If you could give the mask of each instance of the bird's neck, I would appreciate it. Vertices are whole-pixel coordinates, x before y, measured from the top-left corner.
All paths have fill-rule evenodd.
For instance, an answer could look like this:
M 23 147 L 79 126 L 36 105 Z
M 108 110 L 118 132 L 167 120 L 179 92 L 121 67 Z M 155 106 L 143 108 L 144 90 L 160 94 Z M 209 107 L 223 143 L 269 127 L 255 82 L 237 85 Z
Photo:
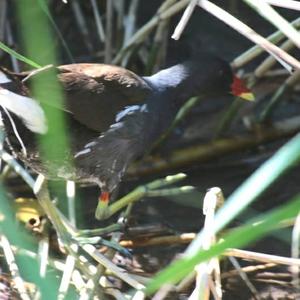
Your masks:
M 148 77 L 144 77 L 144 79 L 154 87 L 156 91 L 163 92 L 164 92 L 175 89 L 179 89 L 182 85 L 187 79 L 189 75 L 189 70 L 186 64 L 179 64 L 163 70 L 162 70 L 157 73 L 153 75 Z
M 195 79 L 191 74 L 193 66 L 191 62 L 187 60 L 187 62 L 182 63 L 163 70 L 153 75 L 148 77 L 144 77 L 144 80 L 152 87 L 156 94 L 157 94 L 155 98 L 162 102 L 167 102 L 169 106 L 169 109 L 173 111 L 173 114 L 177 112 L 187 100 L 194 96 L 198 95 L 199 91 L 195 90 L 193 82 Z

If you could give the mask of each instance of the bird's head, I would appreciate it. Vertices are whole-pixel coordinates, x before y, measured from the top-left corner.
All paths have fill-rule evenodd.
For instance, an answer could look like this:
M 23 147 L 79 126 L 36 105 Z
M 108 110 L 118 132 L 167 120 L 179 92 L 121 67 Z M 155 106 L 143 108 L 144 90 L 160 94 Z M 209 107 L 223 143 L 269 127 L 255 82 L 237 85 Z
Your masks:
M 216 57 L 210 55 L 200 61 L 193 60 L 186 63 L 185 66 L 186 67 L 188 76 L 184 80 L 189 87 L 187 90 L 193 91 L 194 95 L 192 96 L 203 95 L 221 95 L 230 94 L 237 97 L 241 98 L 245 100 L 254 101 L 254 96 L 243 80 L 233 73 L 229 63 L 223 60 Z

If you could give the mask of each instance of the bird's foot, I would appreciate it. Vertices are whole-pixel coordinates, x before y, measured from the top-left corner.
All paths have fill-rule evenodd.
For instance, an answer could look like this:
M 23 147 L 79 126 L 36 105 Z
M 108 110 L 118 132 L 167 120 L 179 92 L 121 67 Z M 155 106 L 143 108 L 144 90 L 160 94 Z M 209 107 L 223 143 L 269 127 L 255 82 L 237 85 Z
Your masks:
M 95 218 L 99 220 L 104 220 L 108 218 L 112 215 L 110 211 L 110 208 L 108 204 L 108 201 L 104 201 L 100 198 L 98 202 L 98 204 L 95 213 Z
M 195 188 L 189 186 L 161 189 L 164 187 L 172 184 L 184 179 L 186 175 L 182 173 L 178 173 L 180 174 L 166 176 L 165 178 L 155 180 L 147 184 L 140 186 L 136 188 L 131 192 L 120 199 L 116 201 L 110 205 L 108 205 L 108 201 L 101 201 L 102 195 L 97 207 L 95 215 L 98 220 L 103 220 L 108 218 L 120 210 L 138 201 L 144 197 L 159 197 L 164 196 L 175 195 L 190 192 Z

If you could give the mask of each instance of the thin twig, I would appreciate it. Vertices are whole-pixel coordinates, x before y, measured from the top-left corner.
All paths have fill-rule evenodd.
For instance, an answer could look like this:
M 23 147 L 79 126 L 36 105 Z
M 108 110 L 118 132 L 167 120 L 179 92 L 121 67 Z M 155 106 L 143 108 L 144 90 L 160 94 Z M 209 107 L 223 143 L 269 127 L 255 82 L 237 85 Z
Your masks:
M 187 290 L 193 285 L 194 285 L 196 274 L 196 272 L 194 271 L 189 274 L 176 286 L 175 290 L 179 293 Z
M 176 115 L 175 119 L 169 127 L 159 138 L 149 150 L 149 154 L 151 152 L 163 143 L 180 123 L 189 113 L 193 108 L 201 99 L 201 97 L 196 96 L 198 97 L 193 97 L 188 100 L 180 109 Z
M 295 259 L 298 259 L 299 257 L 300 237 L 300 215 L 299 213 L 295 221 L 292 233 L 291 253 L 291 257 Z M 300 284 L 299 275 L 300 271 L 300 267 L 298 266 L 292 266 L 291 268 L 293 279 L 293 284 L 295 287 L 295 288 L 299 289 Z
M 139 0 L 134 0 L 130 2 L 128 13 L 125 18 L 124 21 L 125 28 L 124 29 L 123 47 L 128 44 L 128 42 L 133 35 L 133 34 L 135 31 L 137 11 Z
M 81 9 L 80 4 L 78 0 L 74 0 L 70 1 L 70 3 L 71 6 L 79 29 L 83 37 L 83 39 L 89 52 L 93 53 L 93 48 L 92 44 L 90 40 L 90 37 L 86 21 L 83 13 Z
M 298 70 L 293 74 L 277 89 L 272 97 L 266 106 L 261 112 L 259 118 L 260 122 L 263 122 L 269 118 L 271 114 L 279 103 L 282 98 L 284 94 L 292 89 L 294 85 L 298 83 L 300 78 L 300 70 Z
M 49 238 L 48 236 L 44 236 L 39 242 L 38 255 L 40 262 L 40 274 L 41 278 L 45 278 L 47 269 L 49 254 Z
M 104 40 L 106 39 L 104 30 L 101 17 L 99 10 L 99 8 L 96 0 L 90 0 L 92 7 L 95 20 L 97 31 L 99 38 L 100 41 L 102 42 L 106 41 Z
M 20 274 L 11 246 L 7 238 L 2 234 L 0 236 L 0 241 L 4 254 L 7 263 L 12 277 L 17 290 L 22 300 L 30 300 L 31 298 L 28 293 L 26 289 L 25 284 Z
M 280 256 L 261 253 L 257 253 L 257 252 L 243 250 L 237 249 L 229 249 L 222 255 L 231 256 L 242 258 L 248 260 L 253 260 L 266 263 L 273 263 L 292 266 L 300 266 L 300 259 L 291 258 L 287 257 Z
M 6 29 L 7 41 L 9 45 L 13 45 L 15 44 L 13 35 L 10 22 L 8 19 L 6 22 Z M 12 68 L 15 72 L 19 72 L 20 70 L 19 63 L 16 57 L 12 55 L 10 55 L 10 59 L 12 63 Z
M 178 235 L 162 236 L 138 240 L 140 239 L 130 240 L 121 240 L 120 243 L 121 246 L 129 248 L 144 247 L 146 247 L 158 245 L 168 245 L 181 244 L 185 244 L 189 243 L 195 238 L 196 234 L 194 233 L 185 233 Z
M 103 284 L 103 280 L 101 283 L 101 276 L 102 278 L 104 274 L 106 270 L 106 269 L 103 264 L 99 264 L 97 267 L 97 271 L 93 278 L 91 279 L 93 288 L 89 291 L 88 295 L 89 299 L 93 299 L 94 295 L 97 290 L 98 283 L 100 282 L 103 287 L 107 289 L 107 282 L 106 277 Z M 119 232 L 113 232 L 112 235 L 111 242 L 115 243 L 119 243 L 121 237 L 121 233 Z M 112 260 L 115 255 L 116 251 L 116 250 L 110 248 L 107 252 L 106 255 L 107 258 Z M 118 219 L 117 223 L 118 225 L 123 226 L 125 222 L 124 218 L 122 216 Z
M 137 291 L 132 298 L 132 300 L 144 300 L 146 297 L 145 293 L 142 291 Z M 154 300 L 154 298 L 152 299 Z
M 6 28 L 7 16 L 7 4 L 8 4 L 6 0 L 4 0 L 0 2 L 0 40 L 2 41 L 6 40 L 4 39 Z
M 263 48 L 270 54 L 276 58 L 288 71 L 292 72 L 294 70 L 291 68 L 300 69 L 300 62 L 290 55 L 276 46 L 260 35 L 251 28 L 230 14 L 213 3 L 207 0 L 199 0 L 199 4 L 202 8 L 210 13 L 249 39 L 253 42 L 259 45 Z
M 31 176 L 15 159 L 9 154 L 5 151 L 4 150 L 0 150 L 0 157 L 9 165 L 13 168 L 16 173 L 20 175 L 27 184 L 33 189 L 35 182 L 35 181 Z
M 48 215 L 61 240 L 64 244 L 69 242 L 68 241 L 70 240 L 70 236 L 67 234 L 66 229 L 56 209 L 52 203 L 50 197 L 49 192 L 47 188 L 45 179 L 43 175 L 39 175 L 34 185 L 34 186 L 33 190 L 40 204 L 44 210 Z
M 275 65 L 276 61 L 275 57 L 269 56 L 254 70 L 254 73 L 255 77 L 261 77 L 269 70 Z M 294 45 L 292 41 L 288 40 L 283 43 L 283 44 L 279 46 L 282 50 L 287 51 L 291 50 L 295 45 Z
M 112 54 L 113 44 L 112 46 L 113 38 L 113 21 L 114 23 L 113 16 L 114 18 L 113 9 L 113 1 L 109 0 L 107 0 L 106 3 L 106 33 L 105 50 L 104 59 L 105 63 L 111 63 L 113 52 Z
M 87 299 L 87 296 L 85 292 L 85 288 L 86 284 L 84 280 L 82 275 L 81 274 L 78 270 L 74 270 L 72 274 L 72 281 L 74 285 L 78 291 L 81 298 L 79 298 L 79 300 L 83 299 Z
M 300 5 L 299 1 L 289 0 L 283 0 L 285 1 L 279 0 L 263 0 L 266 2 L 272 5 L 281 7 L 296 10 L 300 10 Z
M 264 52 L 264 49 L 259 46 L 261 45 L 255 45 L 234 59 L 231 65 L 233 69 L 240 68 L 254 59 L 259 55 Z M 276 44 L 279 42 L 285 37 L 282 31 L 278 30 L 272 34 L 267 37 L 267 40 L 272 43 Z M 294 28 L 298 29 L 300 25 L 300 17 L 296 19 L 289 25 L 296 27 Z
M 189 1 L 190 0 L 180 0 L 175 4 L 163 11 L 158 10 L 158 13 L 152 17 L 152 19 L 148 22 L 133 35 L 127 43 L 119 52 L 115 58 L 112 60 L 113 64 L 118 64 L 123 59 L 124 55 L 126 55 L 128 51 L 144 40 L 152 31 L 159 23 L 162 20 L 170 18 L 172 16 L 182 10 L 186 6 Z
M 63 48 L 64 48 L 70 62 L 73 63 L 75 62 L 74 59 L 73 55 L 59 27 L 56 23 L 50 12 L 48 7 L 45 1 L 38 1 L 38 3 L 48 18 L 54 30 L 62 44 Z
M 72 276 L 75 266 L 75 257 L 71 255 L 68 255 L 66 259 L 64 271 L 61 280 L 58 292 L 58 300 L 62 300 L 65 299 L 66 296 L 69 288 Z
M 258 293 L 257 289 L 255 287 L 251 282 L 248 277 L 246 273 L 244 272 L 243 271 L 237 259 L 233 257 L 229 256 L 229 260 L 232 264 L 239 274 L 241 278 L 245 283 L 246 285 L 249 289 L 255 298 L 257 300 L 261 300 L 261 298 Z
M 216 139 L 222 136 L 230 126 L 237 116 L 239 111 L 246 103 L 240 99 L 236 97 L 234 100 L 221 116 L 214 131 L 214 133 L 213 138 Z
M 117 12 L 117 30 L 120 35 L 123 33 L 124 29 L 123 26 L 124 28 L 125 10 L 125 0 L 120 0 L 116 1 L 113 1 L 115 9 Z
M 97 251 L 97 250 L 94 246 L 87 244 L 86 245 L 82 245 L 81 248 L 92 257 L 99 263 L 103 265 L 104 267 L 108 269 L 116 276 L 134 288 L 138 290 L 144 289 L 145 287 L 134 279 L 129 276 L 125 271 L 118 267 L 114 264 L 105 256 Z
M 283 32 L 289 39 L 293 41 L 298 48 L 300 48 L 300 35 L 297 30 L 292 27 L 286 19 L 285 19 L 276 12 L 268 3 L 264 1 L 250 0 L 242 0 L 245 2 L 259 14 L 262 16 L 272 24 Z
M 277 266 L 277 264 L 273 263 L 268 263 L 264 264 L 257 265 L 251 266 L 247 266 L 240 269 L 245 273 L 252 273 L 265 270 Z M 221 274 L 221 277 L 222 279 L 231 278 L 234 276 L 240 275 L 239 274 L 238 270 L 234 269 L 227 272 Z
M 69 220 L 72 225 L 76 228 L 76 213 L 75 202 L 76 186 L 74 181 L 67 181 L 66 184 L 66 191 L 68 203 L 68 208 Z
M 43 67 L 41 67 L 37 69 L 30 71 L 28 75 L 22 79 L 22 81 L 23 83 L 27 81 L 32 77 L 40 73 L 48 70 L 55 67 L 53 66 L 55 65 L 49 64 L 51 65 L 47 65 Z
M 198 0 L 191 0 L 189 4 L 185 10 L 182 17 L 181 17 L 180 21 L 176 27 L 172 36 L 173 39 L 178 40 L 180 37 L 190 18 L 195 8 L 198 3 Z
M 222 292 L 220 278 L 220 270 L 219 263 L 216 257 L 209 260 L 201 263 L 195 267 L 196 273 L 196 284 L 195 289 L 189 299 L 203 299 L 208 300 L 210 297 L 210 287 L 209 282 L 212 277 L 213 273 L 217 274 L 214 284 L 214 288 L 216 299 L 222 299 Z M 198 245 L 203 249 L 207 250 L 216 242 L 216 238 L 211 229 L 213 226 L 215 216 L 215 212 L 217 208 L 223 204 L 224 198 L 221 189 L 217 187 L 209 189 L 204 198 L 203 203 L 203 213 L 205 216 L 205 220 L 203 228 L 204 237 L 202 245 Z

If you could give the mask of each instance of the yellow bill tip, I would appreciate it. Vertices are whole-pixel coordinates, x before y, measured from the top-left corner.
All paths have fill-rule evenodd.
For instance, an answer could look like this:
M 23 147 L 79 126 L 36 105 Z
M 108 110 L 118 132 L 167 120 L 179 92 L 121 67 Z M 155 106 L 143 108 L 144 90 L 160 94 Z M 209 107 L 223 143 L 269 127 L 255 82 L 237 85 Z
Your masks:
M 244 92 L 240 94 L 239 93 L 238 97 L 244 100 L 250 101 L 254 101 L 255 99 L 255 97 L 253 93 L 249 92 Z

